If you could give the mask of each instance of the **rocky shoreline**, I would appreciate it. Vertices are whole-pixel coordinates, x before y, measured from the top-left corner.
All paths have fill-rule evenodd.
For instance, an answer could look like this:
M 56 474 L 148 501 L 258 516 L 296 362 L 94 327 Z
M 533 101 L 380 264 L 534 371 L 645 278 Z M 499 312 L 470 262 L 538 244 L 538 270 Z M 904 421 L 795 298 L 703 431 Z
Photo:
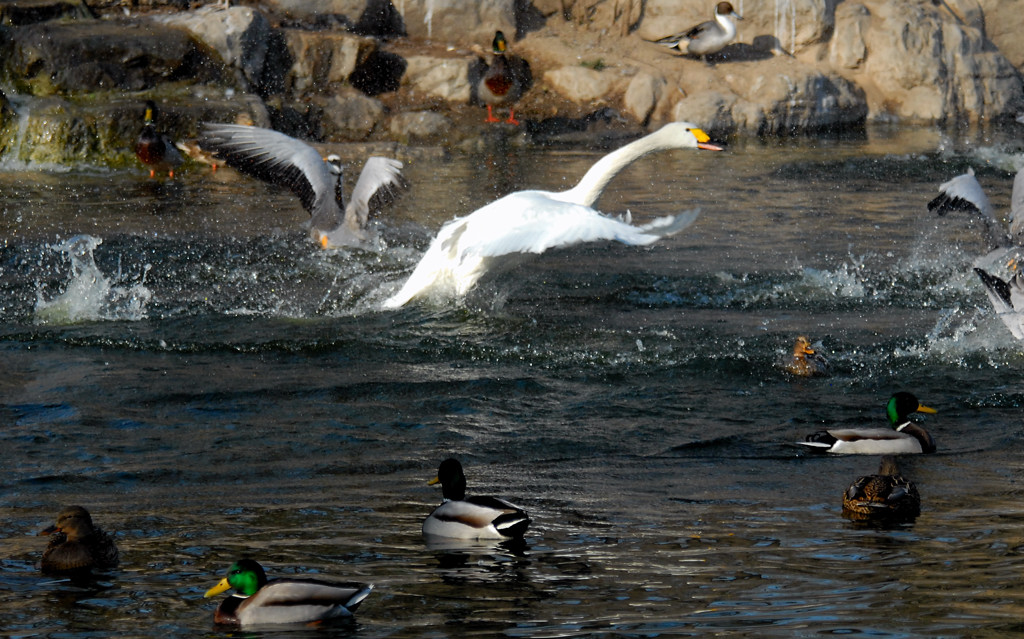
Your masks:
M 483 134 L 497 129 L 525 143 L 632 136 L 678 118 L 697 122 L 718 138 L 737 135 L 772 136 L 857 129 L 876 122 L 953 125 L 999 122 L 1024 112 L 1024 44 L 1017 38 L 1024 16 L 996 0 L 910 1 L 771 0 L 736 5 L 744 17 L 736 41 L 706 61 L 673 55 L 646 41 L 708 18 L 712 3 L 694 0 L 269 0 L 226 7 L 216 3 L 187 8 L 178 0 L 19 0 L 0 4 L 0 161 L 27 163 L 129 165 L 146 98 L 161 104 L 163 130 L 175 138 L 195 137 L 199 122 L 247 120 L 317 142 L 402 143 L 454 148 L 479 146 Z M 476 89 L 494 31 L 510 33 L 511 53 L 528 63 L 532 81 L 514 107 L 522 125 L 486 124 Z

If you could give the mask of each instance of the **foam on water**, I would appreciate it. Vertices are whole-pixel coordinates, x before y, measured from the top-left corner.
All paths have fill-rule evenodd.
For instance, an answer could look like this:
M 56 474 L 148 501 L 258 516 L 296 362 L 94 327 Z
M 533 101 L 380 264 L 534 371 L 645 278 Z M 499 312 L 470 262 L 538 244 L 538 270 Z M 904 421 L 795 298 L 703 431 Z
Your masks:
M 37 285 L 36 303 L 34 311 L 35 321 L 42 324 L 66 324 L 87 321 L 116 320 L 138 320 L 146 317 L 146 308 L 152 297 L 152 293 L 145 285 L 145 279 L 150 267 L 146 264 L 138 282 L 131 284 L 125 281 L 119 270 L 111 281 L 95 263 L 94 250 L 102 243 L 102 239 L 87 235 L 78 235 L 50 248 L 65 254 L 70 261 L 69 277 L 62 292 L 48 299 L 44 295 L 42 285 Z

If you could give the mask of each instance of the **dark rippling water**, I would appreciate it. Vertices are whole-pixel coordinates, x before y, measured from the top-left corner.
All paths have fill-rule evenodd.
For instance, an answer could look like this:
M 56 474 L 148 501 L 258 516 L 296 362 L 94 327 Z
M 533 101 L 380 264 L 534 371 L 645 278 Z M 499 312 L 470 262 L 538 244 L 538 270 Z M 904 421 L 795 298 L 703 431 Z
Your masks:
M 409 155 L 410 192 L 381 223 L 387 250 L 321 252 L 300 231 L 305 214 L 290 195 L 223 171 L 186 171 L 173 182 L 144 180 L 143 170 L 0 170 L 0 453 L 3 457 L 0 630 L 13 637 L 212 636 L 215 602 L 201 597 L 237 556 L 255 556 L 275 575 L 316 574 L 376 584 L 354 621 L 287 636 L 396 636 L 747 635 L 996 636 L 1024 630 L 1020 576 L 1024 558 L 1022 349 L 994 315 L 969 266 L 986 248 L 964 217 L 937 220 L 924 209 L 939 183 L 973 164 L 996 207 L 1006 211 L 1015 164 L 1021 162 L 1020 127 L 986 138 L 948 139 L 928 130 L 874 131 L 860 139 L 737 143 L 723 154 L 671 152 L 643 159 L 614 181 L 599 206 L 640 220 L 699 206 L 703 215 L 686 233 L 643 249 L 602 243 L 548 254 L 480 287 L 465 303 L 381 312 L 378 304 L 399 285 L 441 223 L 514 188 L 570 186 L 601 154 L 598 150 L 497 148 L 494 153 L 446 158 L 427 150 Z M 884 401 L 897 389 L 909 389 L 940 412 L 925 419 L 940 453 L 904 462 L 924 501 L 916 523 L 891 528 L 861 527 L 841 517 L 841 493 L 856 476 L 876 470 L 875 457 L 812 457 L 791 444 L 825 425 L 884 425 Z M 427 547 L 418 527 L 441 496 L 425 483 L 448 454 L 464 461 L 472 491 L 506 496 L 535 518 L 523 549 Z M 100 525 L 117 533 L 121 569 L 84 585 L 42 577 L 36 567 L 46 540 L 35 535 L 67 504 L 86 505 Z M 781 366 L 798 333 L 820 340 L 835 369 L 829 378 L 794 379 Z

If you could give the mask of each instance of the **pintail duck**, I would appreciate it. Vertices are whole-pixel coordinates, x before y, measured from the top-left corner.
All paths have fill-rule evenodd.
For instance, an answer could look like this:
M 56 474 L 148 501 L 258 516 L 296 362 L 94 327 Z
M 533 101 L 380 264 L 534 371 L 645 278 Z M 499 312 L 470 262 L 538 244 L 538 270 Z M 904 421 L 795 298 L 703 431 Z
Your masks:
M 717 3 L 714 13 L 714 20 L 703 22 L 684 31 L 655 40 L 651 41 L 682 53 L 701 57 L 705 59 L 707 55 L 719 52 L 736 37 L 736 26 L 732 19 L 742 19 L 730 3 L 722 1 Z

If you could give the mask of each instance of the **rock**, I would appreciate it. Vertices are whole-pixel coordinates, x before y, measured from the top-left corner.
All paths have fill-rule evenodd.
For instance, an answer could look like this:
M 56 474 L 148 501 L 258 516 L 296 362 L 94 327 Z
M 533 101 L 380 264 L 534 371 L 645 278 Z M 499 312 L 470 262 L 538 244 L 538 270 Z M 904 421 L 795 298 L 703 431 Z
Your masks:
M 199 84 L 218 82 L 222 77 L 224 67 L 184 29 L 163 27 L 148 21 L 132 21 L 122 22 L 90 20 L 67 22 L 47 22 L 14 29 L 10 32 L 10 54 L 6 59 L 7 74 L 20 92 L 39 96 L 87 91 L 102 91 L 114 89 L 135 91 L 151 89 L 161 83 L 186 81 Z
M 19 26 L 60 19 L 89 19 L 93 17 L 91 12 L 82 0 L 19 0 L 15 2 L 8 2 L 0 3 L 0 25 L 11 26 Z
M 1024 38 L 1019 37 L 1024 31 L 1024 13 L 1019 5 L 999 0 L 980 0 L 980 5 L 983 10 L 984 20 L 984 33 L 998 48 L 1001 53 L 1007 57 L 1016 69 L 1024 72 Z
M 398 114 L 391 119 L 390 131 L 393 138 L 407 143 L 415 142 L 422 143 L 428 141 L 437 141 L 447 135 L 453 125 L 451 119 L 441 114 L 431 111 L 415 111 Z
M 569 100 L 578 104 L 590 103 L 596 101 L 608 99 L 614 79 L 611 75 L 582 66 L 567 66 L 549 71 L 544 74 L 544 81 L 559 93 Z
M 865 87 L 873 117 L 892 115 L 908 120 L 931 121 L 981 120 L 1009 114 L 1024 106 L 1024 85 L 1020 76 L 1007 59 L 994 49 L 979 30 L 950 17 L 943 8 L 925 4 L 891 3 L 880 0 L 869 0 L 864 3 L 872 16 L 870 28 L 863 34 L 868 53 L 863 64 L 850 78 Z
M 867 57 L 867 46 L 865 40 L 865 34 L 870 29 L 871 21 L 870 11 L 862 4 L 843 3 L 836 11 L 836 22 L 837 28 L 829 46 L 829 60 L 833 66 L 843 69 L 857 69 L 863 65 Z
M 331 84 L 344 83 L 355 70 L 360 61 L 367 59 L 378 48 L 375 40 L 346 33 L 332 32 L 315 32 L 292 29 L 285 29 L 285 40 L 293 61 L 287 76 L 287 86 L 294 96 L 312 92 L 322 93 L 329 90 Z
M 406 58 L 407 65 L 405 73 L 402 78 L 402 84 L 420 94 L 440 98 L 447 101 L 464 104 L 470 102 L 471 90 L 469 79 L 469 68 L 474 59 L 467 58 L 442 58 L 430 56 L 411 56 Z
M 617 0 L 598 2 L 591 0 L 549 0 L 545 2 L 534 2 L 540 12 L 545 15 L 561 14 L 563 18 L 590 30 L 599 31 L 624 36 L 636 29 L 645 10 L 644 2 L 640 0 Z
M 265 16 L 252 8 L 237 6 L 225 9 L 208 5 L 191 12 L 157 15 L 153 19 L 160 23 L 185 28 L 201 41 L 216 51 L 227 65 L 240 70 L 246 82 L 245 87 L 250 87 L 258 83 L 262 75 L 267 52 L 271 27 Z
M 367 96 L 356 90 L 349 88 L 343 90 L 338 94 L 316 100 L 323 108 L 322 134 L 324 139 L 336 141 L 359 141 L 367 139 L 384 117 L 385 111 L 383 104 L 378 100 Z
M 666 78 L 642 72 L 634 76 L 627 88 L 623 100 L 626 112 L 633 116 L 640 123 L 647 123 L 655 107 L 658 103 L 667 84 Z
M 406 32 L 410 38 L 450 43 L 480 43 L 489 45 L 496 30 L 501 30 L 510 38 L 517 33 L 516 12 L 516 0 L 475 0 L 471 2 L 464 0 L 401 0 L 397 6 L 403 17 Z
M 10 137 L 0 140 L 0 147 L 9 149 L 5 156 L 24 163 L 71 165 L 81 163 L 114 166 L 135 166 L 134 144 L 143 124 L 144 105 L 141 100 L 116 97 L 109 99 L 93 99 L 81 104 L 58 96 L 39 98 L 19 96 L 18 101 L 13 103 L 20 121 L 15 131 L 5 131 Z M 235 95 L 228 97 L 206 96 L 201 100 L 179 103 L 160 101 L 160 130 L 175 140 L 197 137 L 200 123 L 206 121 L 234 122 L 243 113 L 257 125 L 267 126 L 268 119 L 262 103 L 256 96 Z

